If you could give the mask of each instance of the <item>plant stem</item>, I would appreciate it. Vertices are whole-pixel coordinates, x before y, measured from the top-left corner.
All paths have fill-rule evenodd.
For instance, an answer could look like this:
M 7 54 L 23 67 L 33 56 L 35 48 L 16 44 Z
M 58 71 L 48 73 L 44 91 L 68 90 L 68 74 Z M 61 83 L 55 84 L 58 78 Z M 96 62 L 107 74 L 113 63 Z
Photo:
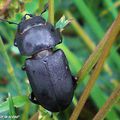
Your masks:
M 21 90 L 18 82 L 15 75 L 14 70 L 11 63 L 8 55 L 2 40 L 0 36 L 0 43 L 1 49 L 1 53 L 3 53 L 4 58 L 6 62 L 7 70 L 12 80 L 14 81 L 15 85 L 16 88 L 18 93 L 19 93 L 20 96 L 21 94 Z
M 102 17 L 103 17 L 109 13 L 109 11 L 113 12 L 111 11 L 113 7 L 117 9 L 118 6 L 119 8 L 120 4 L 120 1 L 116 1 L 113 5 L 114 6 L 109 7 L 109 9 L 106 9 L 102 11 L 101 12 L 99 16 Z M 118 11 L 117 12 L 118 14 Z
M 83 68 L 78 75 L 79 80 L 83 80 L 84 79 L 84 75 L 85 77 L 91 70 L 98 60 L 100 55 L 101 55 L 102 50 L 100 49 L 102 49 L 104 44 L 104 39 L 102 42 L 101 40 L 100 46 L 99 44 L 96 50 L 95 47 L 96 47 L 94 43 L 90 38 L 85 32 L 83 29 L 72 15 L 69 11 L 65 11 L 65 13 L 68 18 L 68 19 L 72 19 L 73 20 L 71 24 L 72 24 L 75 30 L 78 34 L 79 36 L 83 38 L 83 40 L 87 46 L 90 50 L 91 51 L 93 51 L 95 49 L 95 52 L 94 52 L 92 57 L 91 58 L 83 67 Z M 112 71 L 109 67 L 107 63 L 106 65 L 105 63 L 104 68 L 106 71 L 107 72 L 110 74 L 108 75 L 112 75 Z M 79 77 L 80 75 L 80 79 Z
M 44 7 L 44 0 L 39 0 L 39 7 L 40 13 L 43 11 Z
M 24 110 L 24 111 L 22 115 L 21 120 L 28 120 L 28 112 L 30 108 L 30 102 L 29 102 L 25 105 Z
M 95 33 L 98 37 L 100 39 L 103 37 L 104 33 L 103 29 L 102 28 L 99 23 L 99 22 L 96 17 L 86 4 L 84 0 L 74 0 L 74 3 L 83 17 L 85 20 L 90 26 Z
M 116 103 L 120 97 L 120 84 L 116 89 L 111 95 L 103 106 L 98 112 L 93 119 L 94 120 L 103 120 L 104 119 L 106 115 L 109 111 L 114 105 Z
M 49 0 L 48 4 L 49 8 L 48 7 L 49 13 L 49 22 L 54 25 L 54 0 Z
M 95 46 L 94 42 L 92 42 L 92 41 L 88 35 L 87 35 L 82 27 L 72 15 L 71 12 L 66 10 L 65 13 L 65 14 L 67 17 L 67 18 L 72 20 L 71 24 L 72 24 L 73 27 L 79 36 L 83 38 L 83 42 L 84 41 L 86 45 L 90 50 L 91 51 L 95 48 L 96 44 Z
M 99 22 L 93 11 L 90 9 L 89 8 L 84 0 L 74 0 L 74 3 L 85 20 L 89 25 L 93 31 L 99 39 L 100 41 L 101 39 L 104 35 L 105 34 L 104 31 Z M 115 58 L 119 58 L 119 60 L 120 60 L 119 56 L 117 52 L 114 52 L 113 56 L 112 54 L 113 57 L 109 56 L 111 57 L 108 59 L 112 60 L 120 69 L 120 64 L 119 64 L 117 59 Z M 112 53 L 114 49 L 114 46 L 111 51 L 111 53 Z
M 9 112 L 10 116 L 15 116 L 16 115 L 14 105 L 12 97 L 10 94 L 11 93 L 8 93 L 8 97 L 9 107 Z M 16 120 L 13 118 L 11 118 L 11 120 Z
M 115 6 L 114 5 L 112 0 L 104 0 L 104 1 L 106 5 L 106 6 L 110 12 L 111 12 L 114 19 L 115 19 L 118 14 L 118 12 Z
M 89 96 L 90 93 L 95 83 L 95 82 L 99 75 L 102 69 L 102 67 L 109 53 L 112 46 L 116 39 L 116 38 L 120 31 L 120 15 L 119 15 L 112 25 L 107 33 L 107 34 L 104 39 L 105 42 L 106 40 L 106 42 L 103 48 L 102 47 L 103 51 L 100 58 L 97 63 L 94 69 L 88 82 L 84 90 L 82 95 L 81 96 L 81 97 L 78 102 L 78 103 L 73 112 L 70 118 L 70 120 L 77 120 L 78 117 L 82 109 L 83 108 L 86 101 Z

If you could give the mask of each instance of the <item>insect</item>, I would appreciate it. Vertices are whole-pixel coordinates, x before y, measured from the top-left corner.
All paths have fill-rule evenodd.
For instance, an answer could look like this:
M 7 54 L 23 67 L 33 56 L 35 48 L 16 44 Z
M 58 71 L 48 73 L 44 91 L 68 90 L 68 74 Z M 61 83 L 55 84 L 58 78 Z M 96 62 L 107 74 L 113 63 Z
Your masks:
M 56 45 L 62 42 L 62 38 L 59 30 L 57 29 L 52 25 L 48 22 L 46 22 L 44 18 L 41 16 L 34 16 L 30 14 L 26 14 L 18 25 L 16 34 L 14 42 L 14 44 L 19 50 L 21 55 L 29 56 L 29 58 L 27 58 L 25 62 L 24 69 L 26 71 L 32 90 L 31 94 L 29 98 L 33 103 L 43 106 L 46 109 L 52 112 L 58 112 L 62 111 L 68 107 L 72 100 L 76 83 L 74 79 L 71 74 L 66 57 L 64 53 L 61 49 L 55 50 L 54 49 Z M 26 19 L 26 15 L 30 15 L 30 19 Z

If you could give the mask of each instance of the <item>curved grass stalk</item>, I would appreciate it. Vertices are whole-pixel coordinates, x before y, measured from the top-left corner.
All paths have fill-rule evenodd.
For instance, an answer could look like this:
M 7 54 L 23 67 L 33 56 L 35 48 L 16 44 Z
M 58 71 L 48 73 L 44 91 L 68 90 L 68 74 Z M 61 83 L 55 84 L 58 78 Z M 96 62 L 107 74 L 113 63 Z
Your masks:
M 85 20 L 89 25 L 92 29 L 98 38 L 100 40 L 103 36 L 105 34 L 103 29 L 100 24 L 93 12 L 94 11 L 91 11 L 87 5 L 86 5 L 84 0 L 74 0 L 74 2 L 79 11 Z M 114 48 L 115 50 L 114 45 L 112 49 L 111 48 L 111 53 L 113 53 L 113 52 L 115 53 L 111 55 L 113 56 L 111 57 L 110 55 L 110 60 L 115 63 L 118 67 L 119 69 L 120 67 L 120 65 L 118 61 L 119 59 L 120 61 L 120 58 L 117 52 L 115 52 L 114 52 Z M 116 59 L 117 57 L 118 59 L 118 60 Z
M 102 48 L 103 50 L 101 56 L 96 65 L 87 84 L 83 92 L 83 93 L 80 98 L 77 105 L 74 110 L 70 118 L 70 120 L 77 120 L 78 117 L 80 113 L 83 108 L 86 101 L 89 96 L 90 93 L 95 83 L 95 82 L 97 79 L 102 69 L 102 67 L 109 53 L 112 46 L 116 39 L 116 38 L 120 31 L 120 14 L 115 21 L 113 23 L 106 35 L 104 39 L 104 41 L 106 41 L 103 48 Z
M 49 8 L 48 7 L 49 15 L 49 22 L 54 25 L 54 0 L 48 0 Z
M 104 0 L 104 1 L 106 5 L 106 6 L 110 12 L 111 12 L 114 19 L 117 17 L 118 13 L 118 12 L 113 3 L 111 0 Z
M 120 99 L 120 84 L 111 95 L 108 99 L 103 106 L 98 112 L 93 119 L 94 120 L 103 120 L 107 114 L 110 110 L 111 108 L 112 110 L 112 108 L 116 102 Z

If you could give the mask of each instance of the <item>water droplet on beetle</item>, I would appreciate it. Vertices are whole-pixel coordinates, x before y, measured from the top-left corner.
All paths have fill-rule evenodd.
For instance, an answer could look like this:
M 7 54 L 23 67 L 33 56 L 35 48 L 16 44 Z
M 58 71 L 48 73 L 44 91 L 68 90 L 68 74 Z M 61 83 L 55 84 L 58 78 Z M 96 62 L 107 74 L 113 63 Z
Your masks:
M 68 66 L 64 67 L 67 69 L 68 69 Z

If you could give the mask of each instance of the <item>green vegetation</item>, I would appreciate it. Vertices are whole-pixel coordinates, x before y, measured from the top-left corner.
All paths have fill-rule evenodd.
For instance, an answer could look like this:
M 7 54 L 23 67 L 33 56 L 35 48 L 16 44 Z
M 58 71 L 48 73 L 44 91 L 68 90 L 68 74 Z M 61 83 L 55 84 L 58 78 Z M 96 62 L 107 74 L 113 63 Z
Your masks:
M 44 4 L 48 3 L 49 7 L 47 11 L 42 15 L 43 17 L 57 28 L 61 28 L 60 29 L 62 33 L 63 42 L 55 47 L 64 51 L 69 63 L 72 74 L 78 78 L 77 86 L 75 92 L 73 100 L 71 104 L 65 111 L 58 113 L 52 113 L 39 106 L 32 103 L 28 100 L 28 97 L 31 92 L 31 89 L 25 72 L 21 70 L 22 65 L 24 65 L 25 58 L 19 54 L 18 50 L 13 44 L 16 31 L 16 25 L 9 24 L 4 22 L 0 21 L 0 92 L 0 116 L 17 116 L 18 114 L 20 120 L 38 120 L 36 119 L 45 120 L 93 120 L 101 120 L 105 118 L 108 120 L 120 120 L 120 74 L 120 39 L 119 35 L 120 31 L 120 15 L 118 15 L 120 2 L 119 0 L 96 0 L 98 1 L 90 0 L 69 0 L 69 2 L 64 0 L 24 0 L 2 0 L 0 3 L 0 18 L 19 23 L 24 14 L 29 13 L 39 15 L 44 8 Z M 16 118 L 10 118 L 13 120 Z

